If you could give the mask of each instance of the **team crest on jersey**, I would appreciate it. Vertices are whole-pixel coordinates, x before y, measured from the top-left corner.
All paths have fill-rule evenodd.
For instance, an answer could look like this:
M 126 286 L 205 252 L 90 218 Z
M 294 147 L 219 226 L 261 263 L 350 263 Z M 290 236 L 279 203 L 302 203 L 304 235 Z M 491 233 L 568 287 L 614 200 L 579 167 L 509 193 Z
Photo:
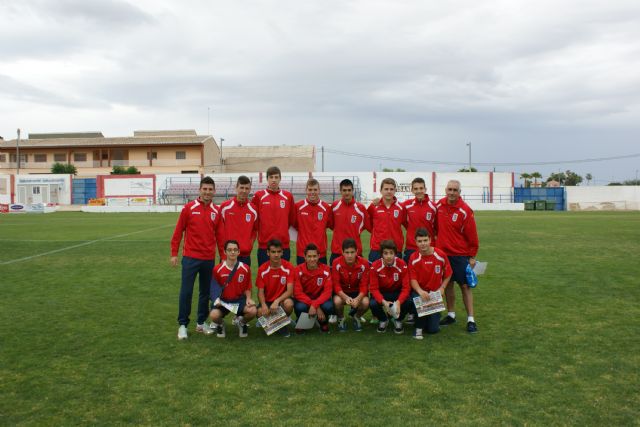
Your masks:
M 211 221 L 215 221 L 216 217 L 216 213 L 214 212 L 213 211 L 210 215 L 211 217 Z
M 286 283 L 286 277 L 284 276 L 283 275 L 280 279 L 280 281 L 281 285 L 285 285 Z
M 399 216 L 399 212 L 400 211 L 396 210 L 394 212 L 394 218 L 398 218 Z
M 238 277 L 238 283 L 242 283 L 243 282 L 245 277 L 244 274 L 239 274 Z
M 356 223 L 357 217 L 356 215 L 352 215 L 351 218 L 351 223 L 354 224 Z
M 457 221 L 458 215 L 459 214 L 455 213 L 452 216 L 452 221 L 455 222 Z
M 432 214 L 433 213 L 430 212 L 426 213 L 426 219 L 427 221 L 431 221 L 432 215 Z
M 251 216 L 252 218 L 251 214 L 247 213 L 245 216 L 245 220 L 246 222 L 250 222 L 251 220 Z
M 280 200 L 280 207 L 284 209 L 286 205 L 286 201 L 284 200 Z
M 323 278 L 317 278 L 317 286 L 322 286 L 323 282 Z
M 323 218 L 323 214 L 322 212 L 318 212 L 317 218 L 318 216 L 318 221 L 321 221 Z
M 440 274 L 441 272 L 441 266 L 437 265 L 436 267 L 435 265 L 435 270 L 436 274 Z
M 360 279 L 361 279 L 362 275 L 362 272 L 358 272 L 357 274 L 357 278 Z
M 394 273 L 393 276 L 393 280 L 397 282 L 399 279 L 399 273 Z

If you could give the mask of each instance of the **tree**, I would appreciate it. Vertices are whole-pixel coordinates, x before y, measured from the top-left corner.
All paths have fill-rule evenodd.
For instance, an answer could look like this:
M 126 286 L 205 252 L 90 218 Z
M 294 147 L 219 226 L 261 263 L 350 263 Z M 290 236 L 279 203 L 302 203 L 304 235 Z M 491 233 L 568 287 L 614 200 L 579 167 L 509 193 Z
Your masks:
M 462 168 L 457 171 L 459 172 L 477 172 L 477 169 L 475 167 L 471 167 L 470 171 L 469 168 Z
M 546 181 L 547 183 L 551 181 L 557 181 L 560 185 L 564 185 L 564 184 L 566 180 L 566 176 L 564 172 L 557 172 L 559 173 L 554 173 L 550 174 Z
M 593 178 L 591 174 L 592 173 L 587 173 L 585 177 L 587 181 L 587 185 L 589 185 L 590 182 Z
M 625 180 L 623 183 L 623 185 L 634 186 L 639 186 L 640 184 L 640 179 L 634 179 L 630 180 Z
M 51 171 L 54 174 L 71 174 L 76 175 L 77 173 L 77 168 L 74 166 L 76 165 L 55 162 L 52 166 Z
M 582 182 L 583 178 L 579 175 L 576 173 L 569 170 L 565 171 L 566 176 L 565 185 L 568 186 L 576 186 Z
M 397 169 L 389 168 L 383 168 L 382 171 L 385 172 L 404 172 L 407 170 L 400 168 L 395 168 Z
M 520 174 L 520 178 L 524 179 L 524 187 L 530 187 L 530 183 L 529 179 L 532 177 L 529 173 L 524 172 Z
M 541 173 L 536 171 L 531 174 L 530 177 L 534 179 L 534 186 L 538 187 L 537 186 L 537 179 L 542 179 L 542 175 L 540 174 Z

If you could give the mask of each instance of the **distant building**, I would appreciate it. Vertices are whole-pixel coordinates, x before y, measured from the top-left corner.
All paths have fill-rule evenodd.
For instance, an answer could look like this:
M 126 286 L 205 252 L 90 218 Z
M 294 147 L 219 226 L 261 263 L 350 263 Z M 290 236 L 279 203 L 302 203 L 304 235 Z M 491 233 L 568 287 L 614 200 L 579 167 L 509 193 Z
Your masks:
M 142 174 L 211 173 L 238 172 L 262 172 L 272 165 L 277 165 L 284 171 L 294 172 L 315 171 L 315 146 L 292 146 L 223 147 L 222 151 L 213 137 L 209 135 L 198 135 L 195 130 L 171 130 L 167 131 L 134 131 L 133 137 L 104 137 L 101 132 L 32 134 L 19 142 L 20 174 L 49 173 L 54 162 L 75 164 L 79 176 L 93 176 L 110 173 L 114 166 L 130 167 L 135 166 Z M 17 140 L 0 140 L 0 173 L 17 173 Z
M 562 185 L 557 181 L 553 180 L 546 182 L 546 187 L 559 187 Z

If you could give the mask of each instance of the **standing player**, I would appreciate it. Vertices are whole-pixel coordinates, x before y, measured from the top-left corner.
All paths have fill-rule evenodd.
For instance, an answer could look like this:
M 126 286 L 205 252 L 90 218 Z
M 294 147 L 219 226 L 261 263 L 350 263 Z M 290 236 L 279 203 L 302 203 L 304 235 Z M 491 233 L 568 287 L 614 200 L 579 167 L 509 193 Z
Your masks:
M 321 331 L 325 333 L 329 333 L 328 320 L 328 316 L 334 314 L 334 308 L 331 296 L 332 294 L 332 286 L 331 275 L 329 267 L 323 264 L 319 264 L 319 258 L 318 249 L 316 245 L 312 243 L 305 248 L 305 263 L 297 267 L 297 274 L 296 281 L 294 285 L 294 296 L 295 300 L 294 307 L 298 320 L 302 312 L 307 312 L 310 316 L 317 316 Z M 303 331 L 297 330 L 295 331 L 300 333 Z
M 248 265 L 238 260 L 240 250 L 238 241 L 233 240 L 229 240 L 224 243 L 225 260 L 214 268 L 213 275 L 218 284 L 224 288 L 220 297 L 220 301 L 230 304 L 238 304 L 238 323 L 239 335 L 242 339 L 248 336 L 248 330 L 247 323 L 256 316 L 256 306 L 251 297 L 251 270 Z M 230 311 L 222 305 L 212 305 L 210 314 L 212 325 L 216 331 L 218 337 L 223 338 L 226 336 L 224 318 Z
M 309 243 L 313 243 L 318 247 L 320 263 L 327 264 L 327 241 L 326 228 L 333 228 L 332 211 L 330 206 L 327 202 L 320 200 L 320 184 L 316 179 L 310 178 L 306 184 L 306 189 L 307 199 L 299 201 L 295 204 L 295 227 L 298 232 L 298 236 L 296 246 L 297 264 L 299 265 L 305 262 L 303 250 Z
M 379 244 L 382 251 L 382 258 L 375 261 L 371 266 L 370 270 L 369 287 L 371 295 L 370 308 L 372 313 L 379 319 L 378 332 L 385 333 L 388 322 L 388 317 L 386 313 L 393 305 L 396 311 L 400 313 L 398 319 L 394 319 L 394 332 L 401 335 L 404 331 L 402 321 L 406 314 L 412 311 L 408 297 L 410 292 L 409 277 L 406 265 L 403 260 L 397 257 L 397 248 L 393 240 L 384 240 Z
M 430 299 L 429 292 L 439 292 L 443 295 L 452 275 L 452 271 L 447 257 L 439 250 L 431 246 L 430 235 L 426 228 L 418 228 L 415 233 L 414 238 L 418 248 L 418 252 L 413 253 L 410 258 L 409 267 L 410 284 L 412 289 L 411 300 L 412 302 L 414 297 L 419 296 L 426 302 Z M 440 312 L 421 317 L 417 317 L 417 311 L 414 304 L 413 306 L 416 317 L 416 328 L 413 336 L 417 339 L 423 339 L 422 333 L 424 329 L 429 334 L 434 334 L 439 332 Z
M 369 261 L 373 262 L 380 258 L 380 246 L 382 241 L 388 239 L 393 240 L 397 249 L 401 254 L 404 241 L 404 235 L 402 231 L 402 226 L 405 222 L 406 214 L 406 210 L 397 200 L 395 196 L 396 190 L 396 183 L 394 179 L 390 178 L 384 178 L 380 184 L 381 200 L 377 203 L 372 203 L 368 208 L 369 215 L 371 219 L 371 231 Z
M 473 211 L 460 197 L 461 188 L 459 180 L 452 180 L 447 183 L 446 190 L 446 196 L 437 203 L 437 234 L 436 247 L 447 255 L 453 272 L 453 280 L 458 283 L 461 289 L 464 304 L 468 315 L 467 324 L 467 332 L 472 333 L 477 333 L 477 326 L 474 319 L 473 298 L 472 291 L 467 284 L 466 275 L 467 264 L 474 268 L 476 262 L 475 257 L 479 248 L 479 244 L 475 220 Z M 445 326 L 455 323 L 455 290 L 453 286 L 448 286 L 446 290 L 446 299 L 448 314 L 439 324 Z
M 277 167 L 273 166 L 268 168 L 266 172 L 268 185 L 268 189 L 257 191 L 252 199 L 252 203 L 256 206 L 259 218 L 258 233 L 258 240 L 259 244 L 258 253 L 258 264 L 261 265 L 269 259 L 267 253 L 266 245 L 269 240 L 274 239 L 280 240 L 283 245 L 283 257 L 286 261 L 290 259 L 289 238 L 289 227 L 295 223 L 295 216 L 294 199 L 290 192 L 280 189 L 279 185 L 281 180 L 281 170 Z
M 184 234 L 181 286 L 179 298 L 178 331 L 178 339 L 183 340 L 188 338 L 187 328 L 190 318 L 193 289 L 196 275 L 199 279 L 199 289 L 198 308 L 196 332 L 213 333 L 205 323 L 208 312 L 209 292 L 212 270 L 215 263 L 216 241 L 222 238 L 222 221 L 219 214 L 219 208 L 212 203 L 215 192 L 215 181 L 210 177 L 204 177 L 200 183 L 198 199 L 187 203 L 183 208 L 178 219 L 171 241 L 171 254 L 170 263 L 175 268 L 178 263 L 178 254 L 180 243 Z
M 334 293 L 333 300 L 338 319 L 338 327 L 341 332 L 347 331 L 347 327 L 344 317 L 344 304 L 350 305 L 350 315 L 352 318 L 353 327 L 355 331 L 362 331 L 360 319 L 369 307 L 368 289 L 369 275 L 369 264 L 367 260 L 362 257 L 357 255 L 357 245 L 354 239 L 348 238 L 343 241 L 342 246 L 342 256 L 337 258 L 333 263 L 331 271 L 332 273 L 333 289 Z
M 405 223 L 406 233 L 406 245 L 403 257 L 404 261 L 408 263 L 411 254 L 418 249 L 415 238 L 415 233 L 418 228 L 426 228 L 430 236 L 435 236 L 436 206 L 430 199 L 426 191 L 426 186 L 423 178 L 417 177 L 411 182 L 411 190 L 415 197 L 412 199 L 407 200 L 402 203 L 406 210 L 406 219 Z M 432 239 L 433 244 L 436 239 Z
M 255 206 L 250 202 L 248 198 L 251 191 L 251 180 L 246 176 L 242 175 L 238 177 L 236 185 L 236 196 L 223 202 L 220 207 L 224 228 L 224 240 L 218 240 L 219 252 L 222 256 L 223 252 L 222 243 L 227 240 L 232 239 L 237 240 L 240 244 L 240 254 L 238 258 L 240 261 L 250 266 L 251 264 L 251 254 L 256 236 L 258 224 L 258 215 Z
M 362 248 L 361 235 L 362 231 L 371 229 L 369 216 L 365 206 L 354 199 L 354 186 L 352 181 L 348 179 L 343 179 L 339 185 L 342 198 L 332 204 L 333 218 L 333 235 L 331 245 L 331 255 L 330 264 L 333 265 L 333 261 L 341 255 L 342 242 L 348 238 L 354 239 L 357 245 L 357 254 L 362 257 Z
M 266 316 L 276 313 L 280 305 L 289 317 L 293 310 L 294 304 L 292 298 L 295 279 L 295 267 L 287 261 L 282 259 L 283 248 L 280 241 L 273 239 L 267 243 L 267 249 L 269 261 L 261 265 L 258 270 L 256 281 L 256 286 L 258 289 L 258 298 L 260 302 L 260 308 L 259 315 Z M 289 330 L 287 326 L 278 331 L 283 335 L 289 337 Z

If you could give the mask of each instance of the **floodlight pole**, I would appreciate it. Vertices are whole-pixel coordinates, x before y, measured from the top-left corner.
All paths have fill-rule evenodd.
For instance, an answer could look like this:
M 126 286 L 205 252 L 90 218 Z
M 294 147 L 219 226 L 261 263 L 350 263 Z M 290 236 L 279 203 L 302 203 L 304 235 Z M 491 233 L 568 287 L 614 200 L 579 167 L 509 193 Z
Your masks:
M 224 138 L 220 138 L 220 166 L 221 164 L 220 172 L 222 172 L 223 166 L 223 152 L 222 150 L 223 146 Z
M 16 157 L 17 163 L 17 173 L 15 174 L 19 175 L 20 173 L 20 153 L 19 148 L 21 133 L 21 131 L 18 127 L 17 132 L 17 138 L 16 149 L 17 159 Z
M 472 170 L 472 166 L 471 147 L 471 142 L 470 142 L 466 144 L 469 148 L 468 152 L 469 158 L 469 172 L 473 171 Z
M 321 146 L 322 162 L 322 172 L 326 171 L 325 170 L 324 165 L 324 146 Z M 637 170 L 636 172 L 636 180 L 637 178 Z

